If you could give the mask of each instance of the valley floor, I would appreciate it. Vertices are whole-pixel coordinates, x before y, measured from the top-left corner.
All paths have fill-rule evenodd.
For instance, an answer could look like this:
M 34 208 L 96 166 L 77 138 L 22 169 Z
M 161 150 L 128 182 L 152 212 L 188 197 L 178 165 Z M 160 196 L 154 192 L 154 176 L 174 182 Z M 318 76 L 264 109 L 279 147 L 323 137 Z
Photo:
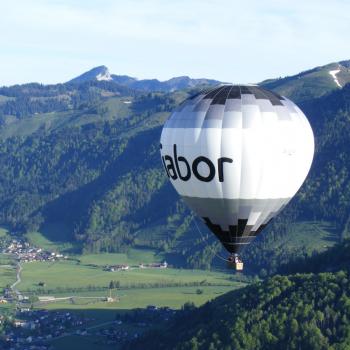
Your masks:
M 3 310 L 16 307 L 23 310 L 24 319 L 26 314 L 31 315 L 31 310 L 45 310 L 62 315 L 73 315 L 79 319 L 85 319 L 87 314 L 89 320 L 71 329 L 62 330 L 45 341 L 52 345 L 54 349 L 74 349 L 77 343 L 86 345 L 85 349 L 97 350 L 114 349 L 120 339 L 136 336 L 157 325 L 158 320 L 147 322 L 141 317 L 139 322 L 133 319 L 122 324 L 115 323 L 119 315 L 134 314 L 136 307 L 145 310 L 146 321 L 150 314 L 165 318 L 164 313 L 174 312 L 188 302 L 200 305 L 222 294 L 245 285 L 243 278 L 232 274 L 216 271 L 209 271 L 167 268 L 141 268 L 134 262 L 142 255 L 147 260 L 144 251 L 139 255 L 133 252 L 136 256 L 135 261 L 129 260 L 129 269 L 125 271 L 107 271 L 106 266 L 115 263 L 121 264 L 123 256 L 119 254 L 108 254 L 76 256 L 67 260 L 53 261 L 45 261 L 21 262 L 22 269 L 18 271 L 18 262 L 9 255 L 1 255 L 1 264 L 0 268 L 3 273 L 0 277 L 0 287 L 5 288 L 12 285 L 14 301 L 0 306 Z M 108 334 L 108 328 L 113 328 L 113 334 Z M 37 318 L 35 313 L 28 318 Z

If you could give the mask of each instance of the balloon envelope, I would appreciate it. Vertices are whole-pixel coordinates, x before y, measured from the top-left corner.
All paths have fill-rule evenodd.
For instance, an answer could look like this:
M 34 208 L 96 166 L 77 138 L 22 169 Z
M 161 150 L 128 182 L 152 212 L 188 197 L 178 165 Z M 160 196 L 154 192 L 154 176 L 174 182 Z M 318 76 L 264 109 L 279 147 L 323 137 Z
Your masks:
M 291 101 L 261 87 L 249 85 L 223 85 L 200 93 L 187 99 L 179 108 L 172 113 L 163 127 L 160 146 L 163 165 L 172 184 L 191 209 L 202 218 L 211 231 L 215 234 L 229 252 L 236 253 L 254 239 L 274 216 L 286 205 L 299 189 L 308 174 L 314 154 L 314 137 L 309 122 L 301 110 Z

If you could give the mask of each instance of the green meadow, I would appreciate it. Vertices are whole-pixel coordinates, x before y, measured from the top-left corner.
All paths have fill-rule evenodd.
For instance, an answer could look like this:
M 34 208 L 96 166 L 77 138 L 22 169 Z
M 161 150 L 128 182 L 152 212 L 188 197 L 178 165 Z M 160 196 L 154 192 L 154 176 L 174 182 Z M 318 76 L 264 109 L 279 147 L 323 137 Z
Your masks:
M 191 302 L 198 306 L 227 292 L 245 285 L 238 282 L 228 286 L 212 286 L 190 287 L 173 287 L 151 288 L 118 289 L 112 291 L 112 297 L 118 297 L 118 301 L 108 303 L 97 299 L 98 296 L 105 297 L 109 295 L 109 291 L 83 292 L 75 295 L 96 297 L 96 299 L 73 298 L 66 300 L 58 300 L 54 302 L 45 304 L 40 304 L 40 306 L 49 309 L 94 310 L 94 309 L 107 310 L 130 310 L 136 308 L 144 308 L 150 305 L 155 305 L 159 307 L 170 307 L 174 309 L 179 309 L 187 302 Z M 62 297 L 70 293 L 63 294 L 55 294 L 56 298 Z M 201 294 L 197 294 L 197 289 L 201 289 Z
M 68 259 L 55 262 L 31 262 L 22 264 L 21 282 L 16 287 L 25 294 L 41 296 L 50 295 L 56 298 L 73 297 L 73 299 L 59 300 L 46 304 L 36 303 L 37 307 L 53 309 L 67 308 L 72 309 L 122 309 L 127 310 L 148 305 L 167 306 L 174 308 L 180 308 L 184 303 L 189 301 L 199 305 L 225 292 L 245 285 L 230 274 L 217 271 L 209 271 L 169 268 L 165 269 L 149 268 L 142 269 L 137 266 L 139 262 L 149 263 L 163 260 L 155 251 L 130 249 L 127 253 L 121 254 L 111 253 L 83 255 L 77 255 Z M 117 281 L 120 287 L 112 290 L 112 297 L 118 297 L 118 302 L 108 303 L 100 299 L 109 295 L 109 285 L 111 281 Z M 125 271 L 104 271 L 104 265 L 129 264 L 130 269 Z M 39 286 L 39 282 L 43 282 L 45 286 Z
M 121 287 L 128 288 L 138 287 L 141 284 L 152 286 L 159 284 L 163 286 L 178 284 L 183 285 L 197 283 L 202 283 L 202 285 L 233 285 L 229 274 L 211 271 L 179 269 L 149 269 L 131 268 L 127 271 L 119 271 L 111 272 L 103 270 L 101 261 L 112 263 L 114 254 L 101 254 L 93 259 L 95 256 L 86 256 L 86 261 L 88 264 L 74 260 L 61 261 L 55 262 L 33 262 L 23 264 L 22 281 L 17 287 L 23 291 L 36 291 L 40 290 L 38 283 L 45 282 L 45 289 L 50 290 L 69 288 L 86 288 L 93 286 L 97 286 L 108 287 L 110 281 L 113 280 L 119 281 Z M 121 263 L 120 256 L 116 253 L 116 263 Z M 96 258 L 101 266 L 92 264 Z
M 13 260 L 11 256 L 4 254 L 0 254 L 0 291 L 1 291 L 9 285 L 10 285 L 15 282 L 16 278 L 16 267 Z
M 16 287 L 26 295 L 42 296 L 49 295 L 58 298 L 75 297 L 66 299 L 59 299 L 46 304 L 38 302 L 34 306 L 52 309 L 68 309 L 77 311 L 100 310 L 112 311 L 129 310 L 135 308 L 142 308 L 148 305 L 167 306 L 174 308 L 180 308 L 185 302 L 191 302 L 200 305 L 230 290 L 244 286 L 242 282 L 230 272 L 211 271 L 169 268 L 165 269 L 149 268 L 142 269 L 138 267 L 139 263 L 164 262 L 164 256 L 155 250 L 145 249 L 130 249 L 124 253 L 78 254 L 75 246 L 65 240 L 68 229 L 63 225 L 55 224 L 45 226 L 41 232 L 30 232 L 25 237 L 34 245 L 50 251 L 73 252 L 68 254 L 68 259 L 54 262 L 34 262 L 22 263 L 21 281 Z M 13 257 L 5 254 L 0 254 L 0 289 L 10 285 L 16 281 L 16 263 Z M 109 303 L 101 300 L 110 294 L 109 285 L 111 281 L 116 281 L 120 287 L 112 290 L 112 296 L 117 297 L 118 301 Z M 104 269 L 105 265 L 116 265 L 125 264 L 130 266 L 129 270 L 111 272 Z M 0 237 L 9 234 L 6 229 L 0 228 Z M 39 286 L 39 282 L 43 282 L 45 286 Z

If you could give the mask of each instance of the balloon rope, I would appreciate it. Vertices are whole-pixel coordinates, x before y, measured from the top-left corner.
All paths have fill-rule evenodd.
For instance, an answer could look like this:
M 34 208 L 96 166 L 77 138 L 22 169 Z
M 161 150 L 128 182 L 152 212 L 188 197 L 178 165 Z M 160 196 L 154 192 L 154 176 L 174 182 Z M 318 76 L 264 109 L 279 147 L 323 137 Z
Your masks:
M 208 244 L 206 239 L 204 237 L 197 223 L 195 216 L 193 216 L 193 219 L 197 229 L 200 234 L 202 240 L 212 252 L 215 256 L 222 260 L 226 262 L 228 262 L 228 259 L 226 258 L 224 258 L 214 251 L 214 249 Z

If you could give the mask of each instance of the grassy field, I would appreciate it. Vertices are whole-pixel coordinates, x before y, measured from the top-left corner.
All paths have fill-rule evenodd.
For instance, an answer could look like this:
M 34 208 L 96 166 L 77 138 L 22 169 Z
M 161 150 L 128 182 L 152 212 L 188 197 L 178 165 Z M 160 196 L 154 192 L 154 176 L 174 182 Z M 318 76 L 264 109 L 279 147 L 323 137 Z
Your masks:
M 96 254 L 92 254 L 82 255 L 78 257 L 82 264 L 95 264 L 101 266 L 105 265 L 122 264 L 137 265 L 142 262 L 143 263 L 162 262 L 164 259 L 163 255 L 158 254 L 154 251 L 145 249 L 130 249 L 125 253 L 114 253 Z
M 233 283 L 229 279 L 229 275 L 223 273 L 198 270 L 164 269 L 141 269 L 137 268 L 126 271 L 119 271 L 113 272 L 103 271 L 102 267 L 98 266 L 85 265 L 74 261 L 60 261 L 55 263 L 43 262 L 34 262 L 23 264 L 22 281 L 17 287 L 21 290 L 37 290 L 41 288 L 37 285 L 39 281 L 43 281 L 46 285 L 45 289 L 66 288 L 74 287 L 103 286 L 107 286 L 111 280 L 118 280 L 122 286 L 126 287 L 141 283 L 160 283 L 164 284 L 171 283 L 188 283 L 205 281 L 209 283 L 219 285 Z M 101 257 L 103 261 L 104 253 Z
M 15 262 L 13 257 L 7 254 L 4 254 L 0 253 L 0 291 L 1 293 L 5 287 L 6 289 L 6 286 L 10 285 L 15 282 L 16 278 L 16 267 Z M 8 229 L 4 227 L 0 227 L 0 239 L 6 237 L 9 233 Z M 6 307 L 8 307 L 4 304 L 0 304 L 0 308 Z
M 231 290 L 243 286 L 239 283 L 235 283 L 234 285 L 230 286 L 201 287 L 203 294 L 197 294 L 195 287 L 163 288 L 119 290 L 117 292 L 120 301 L 115 303 L 98 303 L 75 305 L 68 302 L 49 304 L 45 306 L 48 309 L 62 310 L 71 312 L 81 314 L 92 319 L 89 326 L 103 324 L 107 322 L 113 321 L 118 314 L 126 312 L 134 308 L 143 308 L 149 305 L 168 306 L 174 309 L 179 309 L 185 302 L 189 301 L 198 306 L 218 296 Z M 63 338 L 53 340 L 50 344 L 52 345 L 54 350 L 73 350 L 78 347 L 90 350 L 114 350 L 119 349 L 117 344 L 107 345 L 105 338 L 88 335 L 84 336 L 71 335 Z M 137 331 L 145 331 L 145 329 L 138 329 Z M 89 295 L 97 294 L 92 292 Z
M 0 254 L 0 291 L 1 291 L 8 285 L 10 285 L 15 282 L 16 278 L 16 266 L 12 264 L 14 263 L 13 260 L 10 256 L 4 254 Z
M 185 269 L 149 269 L 131 268 L 127 271 L 121 271 L 111 272 L 103 270 L 103 265 L 108 264 L 147 262 L 156 261 L 155 252 L 131 250 L 128 254 L 105 254 L 80 256 L 78 260 L 65 260 L 52 263 L 48 262 L 39 262 L 23 263 L 22 281 L 17 287 L 26 294 L 33 293 L 38 295 L 49 294 L 57 298 L 70 296 L 95 297 L 98 299 L 76 298 L 73 303 L 69 300 L 60 300 L 44 305 L 45 308 L 56 309 L 64 308 L 75 309 L 131 309 L 137 307 L 144 307 L 150 304 L 180 308 L 187 300 L 199 305 L 219 295 L 235 288 L 241 287 L 245 284 L 233 280 L 230 274 L 214 271 L 191 270 Z M 119 282 L 120 288 L 112 293 L 120 298 L 120 302 L 108 303 L 100 301 L 98 297 L 105 297 L 109 294 L 108 287 L 111 280 Z M 40 281 L 45 283 L 44 291 L 38 284 Z M 197 289 L 201 289 L 201 294 L 197 293 Z
M 53 303 L 36 306 L 51 309 L 92 310 L 102 309 L 109 310 L 127 310 L 152 304 L 177 308 L 181 307 L 185 302 L 190 301 L 199 305 L 221 294 L 245 284 L 232 280 L 232 275 L 220 272 L 169 268 L 165 269 L 138 269 L 138 264 L 164 261 L 164 256 L 158 252 L 146 249 L 130 249 L 124 253 L 113 253 L 80 255 L 75 253 L 68 254 L 69 259 L 56 262 L 31 262 L 22 264 L 21 282 L 16 287 L 26 294 L 34 294 L 38 295 L 49 294 L 57 298 L 70 296 L 90 298 L 77 298 L 73 300 L 58 300 Z M 31 232 L 26 235 L 27 239 L 35 246 L 39 246 L 50 251 L 74 251 L 74 245 L 66 243 L 69 230 L 62 225 L 54 224 L 43 228 L 40 232 Z M 120 288 L 112 293 L 119 297 L 119 302 L 110 303 L 102 302 L 101 298 L 106 297 L 109 293 L 108 287 L 111 280 L 119 282 Z M 15 267 L 4 269 L 6 265 L 3 261 L 4 272 L 0 278 L 0 283 L 4 285 L 15 282 Z M 131 267 L 129 271 L 104 272 L 104 265 L 127 264 Z M 38 286 L 39 282 L 45 282 L 45 287 Z M 6 234 L 6 230 L 0 230 L 0 234 Z M 197 289 L 201 289 L 201 294 L 197 293 Z
M 212 286 L 190 287 L 176 287 L 150 288 L 120 289 L 112 292 L 112 297 L 118 296 L 119 301 L 110 303 L 88 299 L 74 299 L 74 304 L 69 300 L 53 302 L 40 306 L 49 309 L 53 309 L 92 310 L 96 309 L 115 310 L 128 310 L 136 308 L 144 308 L 149 305 L 155 305 L 159 307 L 163 307 L 167 306 L 176 309 L 181 308 L 185 302 L 192 302 L 198 306 L 220 295 L 245 285 L 242 283 L 237 282 L 229 286 Z M 104 292 L 93 292 L 79 293 L 79 295 L 92 296 L 108 296 L 108 290 Z M 201 290 L 202 294 L 197 294 L 197 289 Z M 55 297 L 61 297 L 64 295 L 55 294 Z
M 7 236 L 9 232 L 7 228 L 3 227 L 0 227 L 0 238 Z

